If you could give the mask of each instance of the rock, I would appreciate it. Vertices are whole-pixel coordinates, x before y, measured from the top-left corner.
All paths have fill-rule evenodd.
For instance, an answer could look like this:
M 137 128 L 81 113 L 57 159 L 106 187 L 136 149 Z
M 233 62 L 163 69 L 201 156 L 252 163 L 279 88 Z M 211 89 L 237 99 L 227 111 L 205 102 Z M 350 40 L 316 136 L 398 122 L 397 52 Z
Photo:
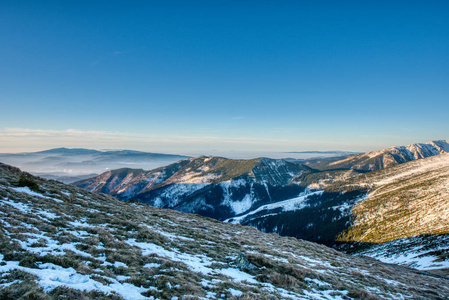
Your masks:
M 239 254 L 235 262 L 237 267 L 242 270 L 253 270 L 257 269 L 257 267 L 249 262 L 246 256 L 242 254 Z

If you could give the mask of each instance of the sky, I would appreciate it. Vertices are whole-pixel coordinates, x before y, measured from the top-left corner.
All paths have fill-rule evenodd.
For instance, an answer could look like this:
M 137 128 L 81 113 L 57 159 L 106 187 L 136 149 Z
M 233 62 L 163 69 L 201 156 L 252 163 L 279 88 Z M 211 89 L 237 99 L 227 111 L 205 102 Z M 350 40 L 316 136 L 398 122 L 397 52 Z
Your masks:
M 226 152 L 291 151 L 326 150 L 369 151 L 392 146 L 449 138 L 449 1 L 136 1 L 0 1 L 0 152 L 35 151 L 58 147 L 101 149 L 130 149 L 154 152 L 209 155 Z

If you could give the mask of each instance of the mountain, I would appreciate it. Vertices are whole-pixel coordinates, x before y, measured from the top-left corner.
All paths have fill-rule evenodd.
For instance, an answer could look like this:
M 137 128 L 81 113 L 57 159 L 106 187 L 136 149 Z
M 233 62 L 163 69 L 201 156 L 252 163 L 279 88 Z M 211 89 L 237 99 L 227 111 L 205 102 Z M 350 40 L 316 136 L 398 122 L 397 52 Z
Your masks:
M 445 263 L 449 255 L 449 245 L 442 244 L 440 248 L 431 246 L 417 251 L 411 241 L 415 238 L 430 245 L 435 238 L 449 233 L 448 217 L 449 154 L 443 154 L 413 160 L 375 171 L 361 172 L 352 169 L 318 171 L 305 166 L 280 160 L 261 159 L 247 160 L 229 160 L 222 158 L 203 158 L 183 160 L 168 167 L 150 171 L 123 169 L 105 173 L 100 176 L 77 183 L 81 187 L 113 195 L 123 200 L 132 200 L 149 203 L 154 206 L 169 208 L 211 217 L 228 222 L 255 227 L 260 231 L 304 239 L 336 247 L 351 253 L 371 255 L 380 259 L 386 257 L 386 261 L 421 266 L 423 270 L 433 269 L 441 262 L 445 273 L 449 267 Z M 408 242 L 413 253 L 405 259 L 398 255 L 397 243 L 404 252 Z M 417 260 L 420 256 L 427 259 L 427 265 Z
M 201 216 L 156 208 L 145 204 L 124 202 L 107 195 L 94 193 L 69 185 L 36 177 L 6 165 L 0 165 L 0 275 L 0 298 L 7 299 L 218 299 L 444 299 L 449 297 L 448 279 L 406 267 L 385 264 L 368 257 L 353 257 L 324 246 L 305 241 L 260 232 L 252 228 L 220 222 Z
M 373 172 L 354 178 L 353 184 L 370 186 L 370 191 L 365 200 L 357 203 L 351 211 L 355 223 L 345 233 L 340 236 L 340 240 L 347 241 L 370 242 L 379 243 L 389 241 L 393 239 L 409 237 L 427 234 L 449 234 L 449 153 L 413 161 L 393 167 Z
M 205 157 L 184 160 L 165 167 L 150 171 L 130 169 L 121 169 L 107 172 L 96 177 L 74 183 L 79 187 L 85 188 L 91 191 L 109 194 L 123 200 L 133 200 L 150 204 L 154 206 L 199 214 L 228 222 L 251 226 L 265 232 L 274 232 L 284 236 L 290 236 L 331 245 L 336 241 L 377 243 L 416 235 L 441 233 L 435 224 L 429 227 L 434 231 L 428 231 L 429 225 L 423 221 L 415 222 L 417 226 L 410 226 L 412 217 L 423 220 L 419 215 L 402 213 L 403 217 L 399 214 L 396 206 L 391 205 L 394 201 L 380 201 L 393 191 L 407 191 L 409 197 L 393 194 L 400 201 L 408 201 L 419 211 L 436 215 L 445 214 L 446 202 L 431 203 L 427 201 L 419 202 L 423 199 L 414 187 L 418 187 L 429 196 L 438 193 L 445 195 L 446 191 L 440 191 L 442 185 L 432 185 L 433 177 L 418 176 L 419 170 L 431 170 L 432 174 L 440 174 L 444 180 L 447 176 L 446 172 L 439 173 L 445 165 L 447 155 L 443 154 L 398 165 L 374 172 L 362 173 L 352 170 L 317 171 L 306 166 L 281 160 L 262 158 L 250 160 L 233 160 L 216 157 Z M 392 178 L 411 172 L 416 176 L 406 185 L 400 188 Z M 364 232 L 364 226 L 374 234 L 381 235 L 381 240 L 365 233 L 365 239 L 360 239 L 354 232 Z M 431 154 L 423 144 L 416 144 L 403 149 L 422 149 L 416 153 Z M 365 214 L 383 214 L 382 222 Z M 441 152 L 445 151 L 443 142 L 432 142 L 431 145 L 439 145 Z M 427 210 L 423 209 L 422 205 L 427 205 Z M 378 152 L 386 153 L 392 149 Z M 395 220 L 396 225 L 388 221 Z M 362 219 L 371 223 L 365 224 Z M 417 198 L 413 203 L 409 200 Z
M 247 160 L 234 160 L 217 157 L 203 157 L 194 159 L 186 159 L 168 166 L 149 171 L 134 169 L 121 169 L 109 171 L 93 178 L 72 183 L 77 186 L 91 191 L 105 193 L 123 200 L 131 200 L 150 204 L 156 207 L 169 208 L 185 212 L 195 213 L 232 223 L 238 223 L 255 227 L 262 231 L 300 238 L 332 245 L 340 233 L 348 228 L 351 220 L 350 208 L 366 194 L 366 188 L 356 189 L 342 194 L 340 189 L 332 190 L 309 189 L 308 177 L 316 175 L 315 171 L 302 165 L 281 160 L 262 158 Z
M 66 148 L 57 148 L 38 152 L 10 154 L 0 154 L 0 161 L 8 164 L 15 165 L 33 174 L 49 179 L 53 179 L 68 183 L 91 177 L 112 169 L 116 169 L 126 167 L 132 167 L 147 168 L 151 169 L 166 165 L 187 158 L 186 156 L 144 152 L 128 150 L 99 151 L 95 150 L 79 148 L 70 149 Z
M 373 171 L 390 167 L 410 161 L 437 155 L 449 152 L 449 140 L 441 140 L 425 143 L 419 143 L 406 146 L 397 146 L 377 151 L 364 153 L 352 156 L 336 161 L 330 161 L 317 162 L 308 164 L 310 167 L 322 170 L 337 170 L 342 169 L 346 170 L 350 169 L 363 172 Z
M 196 213 L 222 220 L 247 212 L 264 204 L 272 203 L 297 197 L 306 191 L 305 187 L 297 184 L 296 179 L 306 173 L 313 172 L 310 168 L 297 164 L 278 159 L 261 158 L 248 160 L 235 160 L 218 157 L 199 157 L 201 158 L 183 160 L 168 166 L 149 171 L 130 169 L 121 169 L 106 172 L 96 177 L 73 183 L 75 185 L 96 192 L 106 193 L 123 200 L 134 200 L 150 204 L 157 207 L 176 209 L 180 211 Z

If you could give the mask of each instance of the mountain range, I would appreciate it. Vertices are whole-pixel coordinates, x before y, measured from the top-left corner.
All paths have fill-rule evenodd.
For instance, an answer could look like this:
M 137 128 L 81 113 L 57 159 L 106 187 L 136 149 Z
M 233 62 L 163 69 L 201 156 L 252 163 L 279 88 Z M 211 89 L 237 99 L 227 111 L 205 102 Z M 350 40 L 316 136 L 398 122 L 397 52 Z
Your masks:
M 35 177 L 14 167 L 0 164 L 0 299 L 7 299 L 385 299 L 449 299 L 448 278 L 407 267 L 386 264 L 369 257 L 351 256 L 319 244 L 287 237 L 263 233 L 253 228 L 221 222 L 194 214 L 187 214 L 173 210 L 162 209 L 136 202 L 125 202 L 104 194 L 92 192 L 56 181 Z M 288 181 L 289 176 L 276 175 L 276 180 L 256 172 L 254 176 L 267 183 L 281 180 Z M 251 170 L 270 168 L 265 161 L 256 160 L 250 164 Z M 280 161 L 275 169 L 293 170 L 295 166 L 281 166 Z M 232 163 L 217 158 L 218 163 Z M 239 173 L 246 174 L 242 168 Z M 303 167 L 297 166 L 302 173 Z
M 249 160 L 232 160 L 215 157 L 205 157 L 183 160 L 168 166 L 149 171 L 125 169 L 110 171 L 93 178 L 73 183 L 78 186 L 97 192 L 106 193 L 123 200 L 143 202 L 153 206 L 194 213 L 228 222 L 251 226 L 265 232 L 272 232 L 338 247 L 352 253 L 357 253 L 376 244 L 414 237 L 424 239 L 428 236 L 449 234 L 447 191 L 449 174 L 447 170 L 449 145 L 447 140 L 430 142 L 386 149 L 354 156 L 317 165 L 264 158 Z M 442 264 L 428 263 L 422 269 L 447 268 L 446 258 L 449 248 L 444 246 L 439 252 L 431 251 L 422 254 L 431 262 L 442 261 Z M 408 260 L 401 263 L 413 263 Z M 383 254 L 388 257 L 392 253 Z
M 366 172 L 382 169 L 410 161 L 437 155 L 449 152 L 449 145 L 448 140 L 439 140 L 426 143 L 418 143 L 405 146 L 396 146 L 376 151 L 359 154 L 331 162 L 326 161 L 309 164 L 312 167 L 320 170 L 327 170 L 352 169 L 357 171 Z
M 0 153 L 0 160 L 1 162 L 16 166 L 30 173 L 49 179 L 53 179 L 68 183 L 83 179 L 92 177 L 111 169 L 116 169 L 124 167 L 135 167 L 152 169 L 162 166 L 187 158 L 187 156 L 153 153 L 128 150 L 116 150 L 102 151 L 79 148 L 67 149 L 69 148 L 57 148 L 43 151 L 24 153 Z

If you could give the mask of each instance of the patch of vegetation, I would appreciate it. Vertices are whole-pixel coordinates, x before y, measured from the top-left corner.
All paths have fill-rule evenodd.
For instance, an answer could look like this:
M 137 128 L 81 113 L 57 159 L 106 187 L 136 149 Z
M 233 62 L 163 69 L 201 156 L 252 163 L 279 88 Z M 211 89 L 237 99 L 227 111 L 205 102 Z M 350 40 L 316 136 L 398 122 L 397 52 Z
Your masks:
M 17 186 L 22 187 L 27 187 L 31 190 L 38 192 L 40 191 L 39 187 L 39 183 L 37 181 L 34 176 L 25 172 L 22 172 L 20 175 L 17 185 Z

